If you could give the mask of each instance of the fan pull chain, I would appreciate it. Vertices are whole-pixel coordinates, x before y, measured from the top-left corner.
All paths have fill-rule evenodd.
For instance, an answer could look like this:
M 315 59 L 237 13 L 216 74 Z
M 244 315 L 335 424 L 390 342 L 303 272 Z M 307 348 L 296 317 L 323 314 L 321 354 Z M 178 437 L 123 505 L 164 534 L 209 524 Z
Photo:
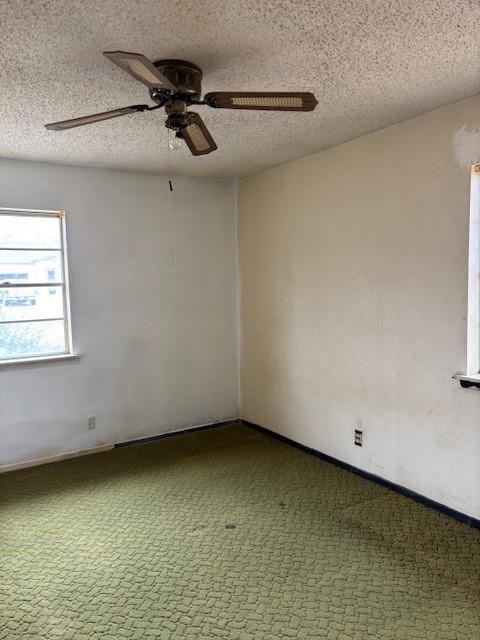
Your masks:
M 174 245 L 173 247 L 174 239 L 174 221 L 172 203 L 173 181 L 171 174 L 171 151 L 170 146 L 168 143 L 168 139 L 167 137 L 168 161 L 168 172 L 169 176 L 168 180 L 169 186 L 169 217 L 170 235 L 170 239 L 171 247 L 170 245 L 171 268 L 172 274 L 175 270 L 175 264 Z

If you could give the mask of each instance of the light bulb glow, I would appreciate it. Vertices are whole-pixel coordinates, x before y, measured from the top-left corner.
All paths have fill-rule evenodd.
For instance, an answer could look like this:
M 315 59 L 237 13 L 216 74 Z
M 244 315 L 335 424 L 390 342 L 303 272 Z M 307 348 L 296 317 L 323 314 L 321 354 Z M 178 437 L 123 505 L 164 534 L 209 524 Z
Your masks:
M 168 145 L 170 150 L 174 151 L 180 149 L 182 145 L 182 140 L 176 136 L 176 131 L 172 129 L 168 129 Z

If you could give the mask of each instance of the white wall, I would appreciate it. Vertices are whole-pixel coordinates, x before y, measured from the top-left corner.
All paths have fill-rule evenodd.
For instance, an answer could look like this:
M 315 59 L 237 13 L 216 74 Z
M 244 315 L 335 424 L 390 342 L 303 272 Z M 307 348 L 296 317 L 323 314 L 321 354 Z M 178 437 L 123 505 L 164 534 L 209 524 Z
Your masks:
M 466 366 L 466 342 L 469 164 L 480 159 L 480 98 L 472 98 L 242 181 L 239 194 L 240 256 L 242 284 L 242 417 L 473 516 L 480 517 L 480 390 L 463 390 L 451 376 Z M 365 438 L 363 448 L 353 446 L 353 431 L 361 418 Z
M 235 255 L 235 210 L 233 183 L 212 180 L 176 179 L 173 197 L 173 217 L 168 216 L 168 180 L 158 176 L 14 161 L 0 160 L 0 207 L 66 209 L 74 346 L 81 355 L 79 362 L 0 369 L 0 465 L 39 458 L 234 417 L 238 415 L 236 344 Z M 97 415 L 97 430 L 87 431 L 87 415 Z M 171 253 L 176 267 L 172 272 Z

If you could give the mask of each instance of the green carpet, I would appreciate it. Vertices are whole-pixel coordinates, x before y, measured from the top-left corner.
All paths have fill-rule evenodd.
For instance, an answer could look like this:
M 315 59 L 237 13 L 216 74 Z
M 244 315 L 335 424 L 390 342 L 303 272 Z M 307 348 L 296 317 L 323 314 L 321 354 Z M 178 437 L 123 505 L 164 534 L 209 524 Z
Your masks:
M 480 532 L 244 426 L 229 426 L 2 475 L 0 479 L 0 639 L 142 640 L 221 639 L 243 640 L 318 639 L 475 640 L 480 637 Z

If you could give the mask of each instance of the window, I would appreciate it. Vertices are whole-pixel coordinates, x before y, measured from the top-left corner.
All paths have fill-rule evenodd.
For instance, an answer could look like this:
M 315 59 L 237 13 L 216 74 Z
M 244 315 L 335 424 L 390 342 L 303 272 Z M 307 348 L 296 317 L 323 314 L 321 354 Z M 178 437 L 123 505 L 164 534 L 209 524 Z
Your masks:
M 28 358 L 53 356 L 72 353 L 65 233 L 65 212 L 18 210 L 0 208 L 0 361 L 11 361 Z
M 476 164 L 471 167 L 470 200 L 469 241 L 468 286 L 467 340 L 467 364 L 465 373 L 457 373 L 455 377 L 460 380 L 461 385 L 466 387 L 475 386 L 480 386 L 480 164 Z

